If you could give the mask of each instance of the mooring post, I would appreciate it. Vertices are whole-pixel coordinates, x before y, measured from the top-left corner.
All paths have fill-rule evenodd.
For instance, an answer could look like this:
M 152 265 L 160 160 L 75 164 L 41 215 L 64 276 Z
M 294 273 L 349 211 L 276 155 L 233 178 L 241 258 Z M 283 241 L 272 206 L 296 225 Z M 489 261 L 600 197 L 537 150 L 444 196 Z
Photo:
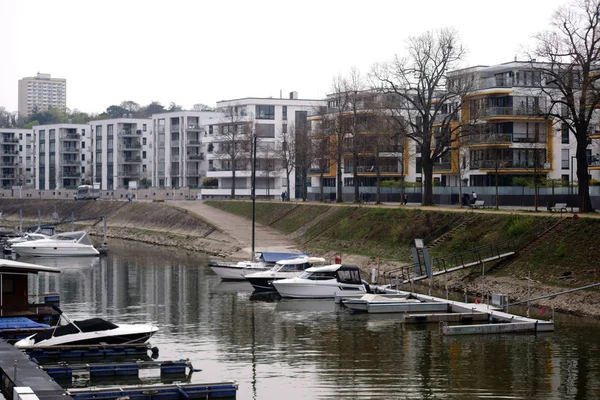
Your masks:
M 19 213 L 19 231 L 22 235 L 23 230 L 22 229 L 22 208 L 20 208 Z
M 41 226 L 41 211 L 38 207 L 38 228 L 42 227 Z
M 103 241 L 106 247 L 107 243 L 107 221 L 106 216 L 103 216 L 103 226 L 104 232 L 103 230 L 104 237 Z
M 464 302 L 467 303 L 468 303 L 468 300 L 467 289 L 465 286 L 464 291 Z
M 13 382 L 15 386 L 19 386 L 17 382 L 17 365 L 18 361 L 16 360 L 14 360 L 14 371 Z

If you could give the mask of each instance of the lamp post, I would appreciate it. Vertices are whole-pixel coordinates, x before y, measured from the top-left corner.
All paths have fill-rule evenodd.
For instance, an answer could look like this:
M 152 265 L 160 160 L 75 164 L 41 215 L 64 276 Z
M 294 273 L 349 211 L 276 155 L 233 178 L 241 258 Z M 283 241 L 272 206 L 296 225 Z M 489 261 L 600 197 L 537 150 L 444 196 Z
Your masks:
M 256 164 L 257 136 L 255 132 L 252 136 L 252 161 L 251 186 L 252 208 L 252 236 L 251 240 L 252 244 L 251 253 L 251 258 L 254 262 L 255 258 L 255 225 L 256 203 L 255 205 L 256 197 Z
M 573 171 L 574 173 L 573 162 L 573 161 L 576 157 L 576 155 L 572 155 L 571 158 L 571 166 L 570 175 L 571 173 L 570 180 L 570 190 L 571 194 L 570 198 L 571 206 L 571 212 L 573 212 L 573 199 L 572 199 L 574 192 Z

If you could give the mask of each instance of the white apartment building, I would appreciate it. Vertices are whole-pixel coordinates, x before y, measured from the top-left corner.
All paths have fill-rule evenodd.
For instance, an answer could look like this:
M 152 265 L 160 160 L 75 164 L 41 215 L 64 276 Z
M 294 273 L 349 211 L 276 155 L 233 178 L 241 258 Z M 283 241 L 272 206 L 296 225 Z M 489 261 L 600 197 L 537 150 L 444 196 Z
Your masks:
M 32 160 L 32 130 L 26 129 L 0 128 L 0 186 L 4 189 L 9 189 L 15 186 L 27 186 L 32 185 L 32 173 L 33 169 Z
M 18 85 L 18 114 L 22 117 L 29 115 L 35 111 L 45 111 L 53 107 L 66 111 L 66 79 L 56 78 L 51 78 L 51 74 L 45 74 L 39 73 L 34 77 L 26 77 L 19 80 Z
M 293 169 L 288 183 L 278 152 L 282 145 L 282 134 L 288 131 L 288 127 L 295 126 L 294 134 L 308 134 L 308 114 L 316 108 L 325 104 L 323 100 L 298 99 L 297 92 L 291 92 L 289 98 L 244 98 L 217 102 L 217 109 L 223 111 L 221 118 L 208 126 L 206 141 L 206 151 L 208 162 L 207 178 L 212 178 L 213 187 L 202 189 L 203 198 L 227 198 L 231 196 L 235 169 L 235 198 L 250 198 L 252 186 L 251 182 L 252 170 L 250 137 L 255 133 L 257 138 L 256 198 L 279 198 L 282 192 L 286 192 L 289 198 L 297 198 L 296 174 Z M 233 146 L 242 146 L 236 157 L 234 168 L 231 157 Z
M 41 125 L 35 126 L 33 130 L 35 147 L 33 152 L 35 160 L 33 160 L 34 169 L 35 189 L 40 190 L 73 189 L 85 182 L 89 183 L 93 182 L 92 167 L 92 144 L 93 140 L 90 130 L 90 124 L 76 124 L 60 123 L 62 124 Z
M 92 170 L 91 174 L 93 183 L 99 183 L 102 190 L 133 189 L 152 186 L 153 164 L 154 157 L 153 152 L 153 142 L 152 119 L 117 118 L 104 120 L 90 121 L 90 126 L 93 140 L 92 159 Z
M 152 116 L 153 141 L 154 145 L 153 151 L 154 168 L 152 178 L 153 186 L 161 188 L 177 188 L 184 187 L 197 188 L 202 185 L 202 180 L 206 175 L 207 163 L 204 149 L 205 145 L 204 139 L 208 131 L 207 126 L 218 121 L 221 115 L 218 111 L 175 111 L 156 114 Z

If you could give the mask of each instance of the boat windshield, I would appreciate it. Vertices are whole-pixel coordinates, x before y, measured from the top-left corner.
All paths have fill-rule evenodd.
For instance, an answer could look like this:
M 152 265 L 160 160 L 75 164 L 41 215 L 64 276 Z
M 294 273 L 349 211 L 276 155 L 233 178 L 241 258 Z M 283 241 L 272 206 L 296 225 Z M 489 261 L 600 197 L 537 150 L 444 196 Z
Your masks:
M 339 282 L 343 283 L 360 284 L 361 282 L 360 274 L 358 270 L 350 269 L 352 270 L 350 270 L 341 269 L 337 271 L 337 277 Z
M 312 264 L 308 263 L 298 263 L 296 264 L 277 264 L 270 270 L 273 272 L 298 272 L 303 271 L 312 266 Z
M 329 280 L 334 279 L 336 278 L 335 271 L 314 271 L 310 272 L 306 271 L 304 273 L 299 276 L 299 278 L 301 278 L 311 280 Z

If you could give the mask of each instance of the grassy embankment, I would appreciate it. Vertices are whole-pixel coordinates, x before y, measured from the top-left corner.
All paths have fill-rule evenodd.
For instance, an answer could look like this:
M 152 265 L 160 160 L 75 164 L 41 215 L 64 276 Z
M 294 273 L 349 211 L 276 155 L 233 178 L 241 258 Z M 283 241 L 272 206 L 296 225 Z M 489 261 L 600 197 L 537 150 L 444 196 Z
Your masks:
M 222 250 L 221 233 L 200 217 L 185 210 L 170 206 L 166 203 L 139 202 L 51 200 L 18 199 L 0 199 L 0 208 L 2 212 L 2 228 L 15 229 L 19 224 L 19 211 L 22 210 L 23 228 L 38 226 L 38 213 L 43 224 L 57 225 L 59 232 L 72 230 L 71 219 L 78 220 L 88 218 L 107 216 L 107 237 L 138 241 L 153 244 L 178 247 L 193 251 L 201 251 L 210 254 L 219 254 Z M 99 219 L 75 222 L 75 229 L 87 230 L 91 235 L 103 236 L 103 222 Z M 53 219 L 54 213 L 58 216 L 58 220 Z
M 494 243 L 515 240 L 519 248 L 523 247 L 558 222 L 558 218 L 531 214 L 461 213 L 446 211 L 425 211 L 413 208 L 384 208 L 349 205 L 338 206 L 290 203 L 270 203 L 258 202 L 256 206 L 257 221 L 291 236 L 307 251 L 333 251 L 375 257 L 380 256 L 384 260 L 411 262 L 411 246 L 414 238 L 424 238 L 427 245 L 433 243 L 436 238 L 444 237 L 431 248 L 432 256 L 438 257 Z M 555 286 L 572 287 L 599 282 L 600 258 L 595 256 L 596 243 L 600 230 L 600 221 L 596 219 L 573 219 L 569 218 L 552 230 L 509 266 L 493 272 L 499 276 L 511 275 L 526 276 L 530 272 L 532 279 Z M 223 202 L 207 202 L 212 206 L 232 213 L 251 218 L 251 202 L 227 201 Z

